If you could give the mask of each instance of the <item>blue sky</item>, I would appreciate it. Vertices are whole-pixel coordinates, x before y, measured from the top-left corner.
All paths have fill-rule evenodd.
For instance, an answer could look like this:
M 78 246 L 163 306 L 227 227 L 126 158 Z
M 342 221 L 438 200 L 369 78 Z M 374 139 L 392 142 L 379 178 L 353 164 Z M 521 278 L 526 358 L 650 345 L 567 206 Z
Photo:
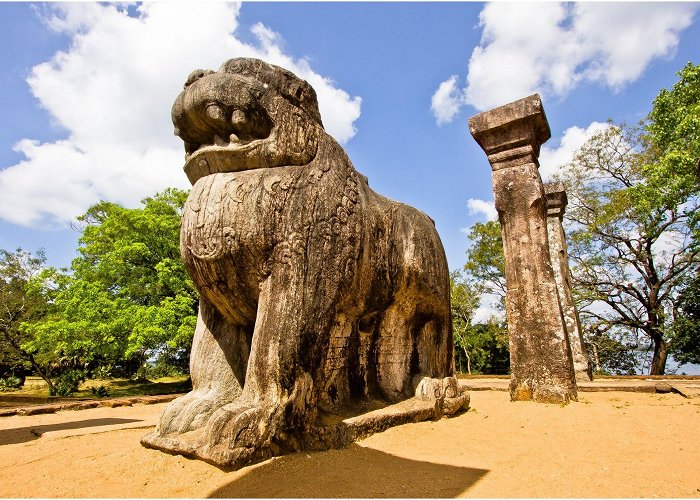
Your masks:
M 190 70 L 217 67 L 228 58 L 252 55 L 289 68 L 316 87 L 326 129 L 343 144 L 356 168 L 369 178 L 370 186 L 385 196 L 416 206 L 435 219 L 452 270 L 464 265 L 468 241 L 464 229 L 493 216 L 491 174 L 487 160 L 468 132 L 467 119 L 478 112 L 539 91 L 553 135 L 542 151 L 542 174 L 549 177 L 591 133 L 608 120 L 636 122 L 646 115 L 658 90 L 673 85 L 677 73 L 687 62 L 700 63 L 700 32 L 697 3 L 493 3 L 283 3 L 263 2 L 238 4 L 181 2 L 137 5 L 81 3 L 0 3 L 2 121 L 0 125 L 0 248 L 45 249 L 50 265 L 69 266 L 80 234 L 71 228 L 71 220 L 101 198 L 136 207 L 140 199 L 169 186 L 187 187 L 181 142 L 171 134 L 170 106 Z

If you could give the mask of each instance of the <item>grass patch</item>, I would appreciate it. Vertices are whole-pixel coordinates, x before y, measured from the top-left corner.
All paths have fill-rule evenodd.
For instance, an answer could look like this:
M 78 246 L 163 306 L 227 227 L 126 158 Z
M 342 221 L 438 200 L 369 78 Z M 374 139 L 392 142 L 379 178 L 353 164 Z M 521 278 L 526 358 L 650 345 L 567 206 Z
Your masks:
M 167 377 L 151 380 L 134 380 L 118 378 L 99 380 L 88 380 L 79 386 L 79 390 L 71 396 L 76 399 L 95 398 L 93 389 L 97 390 L 101 385 L 105 388 L 108 397 L 124 397 L 181 393 L 191 391 L 191 382 L 188 376 L 177 376 L 173 377 Z M 48 397 L 48 387 L 43 379 L 36 377 L 27 377 L 25 384 L 21 389 L 6 392 L 5 394 L 17 396 Z
M 458 379 L 510 379 L 510 374 L 477 374 L 475 373 L 471 374 L 460 372 L 456 372 L 454 376 Z

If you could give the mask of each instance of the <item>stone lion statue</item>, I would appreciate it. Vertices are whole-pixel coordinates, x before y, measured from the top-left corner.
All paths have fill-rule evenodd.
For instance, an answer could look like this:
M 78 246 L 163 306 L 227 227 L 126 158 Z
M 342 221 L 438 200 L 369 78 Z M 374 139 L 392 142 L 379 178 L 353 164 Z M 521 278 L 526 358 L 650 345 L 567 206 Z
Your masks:
M 182 259 L 200 294 L 199 315 L 192 347 L 190 370 L 194 390 L 168 404 L 155 431 L 141 439 L 144 445 L 200 458 L 226 468 L 235 468 L 282 453 L 305 449 L 326 449 L 395 424 L 455 412 L 468 405 L 468 395 L 460 390 L 454 378 L 448 270 L 444 251 L 432 220 L 420 211 L 374 193 L 335 140 L 324 131 L 314 88 L 285 69 L 254 59 L 239 58 L 226 61 L 218 71 L 193 71 L 171 109 L 176 133 L 185 142 L 185 171 L 193 186 L 182 215 L 181 246 Z M 414 403 L 400 407 L 391 418 L 377 414 L 363 421 L 358 415 L 413 397 Z M 427 413 L 416 408 L 427 400 Z

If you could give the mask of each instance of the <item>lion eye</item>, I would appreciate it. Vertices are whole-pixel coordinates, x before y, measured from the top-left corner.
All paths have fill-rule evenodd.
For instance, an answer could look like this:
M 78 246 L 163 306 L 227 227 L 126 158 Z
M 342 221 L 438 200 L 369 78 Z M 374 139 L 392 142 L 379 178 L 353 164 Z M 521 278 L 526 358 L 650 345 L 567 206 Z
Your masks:
M 218 122 L 225 121 L 225 113 L 224 109 L 220 106 L 216 104 L 209 104 L 206 108 L 206 112 L 207 116 L 213 120 Z
M 247 121 L 246 113 L 243 110 L 237 109 L 232 112 L 231 123 L 236 127 L 241 127 L 245 125 Z

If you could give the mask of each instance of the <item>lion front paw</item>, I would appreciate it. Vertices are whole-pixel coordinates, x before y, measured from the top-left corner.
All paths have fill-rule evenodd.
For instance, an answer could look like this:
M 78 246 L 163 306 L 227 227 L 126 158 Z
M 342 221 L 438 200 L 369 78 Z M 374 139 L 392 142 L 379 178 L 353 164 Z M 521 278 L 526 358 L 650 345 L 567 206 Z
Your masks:
M 211 460 L 237 469 L 252 462 L 269 458 L 275 454 L 271 440 L 274 427 L 274 419 L 277 412 L 275 406 L 252 405 L 242 401 L 228 404 L 215 411 L 207 423 L 204 433 L 207 437 L 208 443 L 203 452 Z
M 161 416 L 157 431 L 160 435 L 179 434 L 195 430 L 204 426 L 211 415 L 218 409 L 225 405 L 229 401 L 213 390 L 206 391 L 200 390 L 196 390 L 174 400 L 168 404 Z

